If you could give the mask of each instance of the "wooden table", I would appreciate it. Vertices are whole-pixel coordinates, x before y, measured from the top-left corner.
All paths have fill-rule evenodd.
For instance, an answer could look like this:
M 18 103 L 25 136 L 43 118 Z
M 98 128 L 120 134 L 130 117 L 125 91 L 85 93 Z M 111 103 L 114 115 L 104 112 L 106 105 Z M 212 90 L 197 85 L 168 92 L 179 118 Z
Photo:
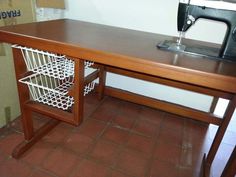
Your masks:
M 26 87 L 18 83 L 19 94 L 21 106 L 23 124 L 26 141 L 15 150 L 14 156 L 18 157 L 56 124 L 51 122 L 48 126 L 43 127 L 43 129 L 34 132 L 31 117 L 31 111 L 36 111 L 75 125 L 81 123 L 83 115 L 81 110 L 83 110 L 82 87 L 84 83 L 83 74 L 83 60 L 90 60 L 96 62 L 100 67 L 98 75 L 100 82 L 98 89 L 101 97 L 105 94 L 137 103 L 142 104 L 194 119 L 218 125 L 219 127 L 205 162 L 207 167 L 210 167 L 215 156 L 235 108 L 236 102 L 236 63 L 210 59 L 188 55 L 162 51 L 156 48 L 157 43 L 170 37 L 156 34 L 101 25 L 72 20 L 54 20 L 56 21 L 41 22 L 0 28 L 0 41 L 35 48 L 46 51 L 63 54 L 74 59 L 75 63 L 75 81 L 73 95 L 76 101 L 74 106 L 75 110 L 70 113 L 60 110 L 59 113 L 55 109 L 44 105 L 29 101 L 28 91 Z M 224 98 L 230 100 L 229 104 L 223 118 L 218 117 L 209 112 L 208 113 L 146 97 L 117 89 L 105 86 L 106 73 L 107 71 L 145 80 L 209 95 L 219 98 Z M 23 76 L 26 71 L 20 51 L 16 49 L 13 49 L 14 60 L 17 79 Z

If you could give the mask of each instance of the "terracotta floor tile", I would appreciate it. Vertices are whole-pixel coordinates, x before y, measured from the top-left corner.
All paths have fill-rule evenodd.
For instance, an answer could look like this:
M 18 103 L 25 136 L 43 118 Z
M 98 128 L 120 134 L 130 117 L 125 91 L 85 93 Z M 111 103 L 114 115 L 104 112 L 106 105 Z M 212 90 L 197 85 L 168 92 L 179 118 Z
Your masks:
M 35 129 L 37 129 L 41 127 L 47 122 L 48 122 L 50 118 L 46 117 L 42 115 L 36 114 L 37 113 L 33 114 L 33 124 Z
M 162 127 L 160 131 L 160 133 L 157 138 L 157 141 L 160 142 L 172 144 L 176 145 L 181 146 L 183 142 L 183 132 L 181 132 L 171 129 L 166 129 Z
M 84 118 L 86 118 L 101 104 L 101 100 L 99 100 L 97 94 L 93 92 L 89 94 L 84 97 L 84 107 L 85 107 L 84 112 L 85 116 L 84 114 Z
M 97 143 L 94 147 L 92 151 L 91 151 L 89 155 L 90 157 L 99 161 L 105 163 L 109 165 L 113 165 L 114 162 L 117 157 L 119 150 L 118 146 L 114 144 L 105 141 L 101 141 L 101 140 L 97 142 Z
M 53 151 L 44 161 L 42 166 L 47 170 L 59 176 L 60 177 L 68 177 L 71 173 L 72 170 L 76 167 L 77 163 L 78 157 L 63 148 L 61 148 Z
M 196 139 L 194 142 L 194 139 L 192 144 L 193 144 L 192 148 L 193 146 L 193 150 L 194 152 L 198 152 L 207 153 L 208 152 L 212 144 L 212 141 L 214 140 L 206 139 L 206 138 L 202 140 L 198 140 L 196 143 Z
M 74 127 L 68 124 L 64 123 L 61 123 L 58 125 L 52 130 L 44 137 L 43 138 L 44 141 L 50 143 L 55 144 L 55 145 L 63 143 L 63 142 L 68 135 L 74 128 Z
M 136 123 L 136 124 L 133 129 L 134 132 L 136 132 L 145 136 L 152 137 L 154 136 L 156 132 L 159 128 L 159 126 L 143 119 L 139 119 Z
M 120 170 L 126 174 L 137 177 L 144 177 L 147 170 L 148 160 L 142 156 L 137 152 L 129 149 L 126 149 L 120 154 L 116 164 L 116 169 Z
M 33 115 L 33 125 L 35 129 L 38 129 L 39 128 L 46 123 L 49 119 L 39 114 L 35 113 Z M 11 128 L 19 132 L 22 132 L 23 133 L 22 125 L 20 116 L 19 118 L 18 118 L 11 122 Z
M 128 116 L 135 119 L 139 118 L 140 113 L 141 109 L 140 105 L 135 104 L 130 102 L 127 102 L 123 101 L 121 108 L 120 114 Z
M 184 127 L 184 123 L 185 119 L 182 117 L 168 113 L 166 113 L 165 116 L 164 120 L 163 118 L 163 122 L 162 126 L 166 129 L 170 129 L 178 131 L 182 131 L 183 127 Z
M 108 127 L 104 133 L 102 137 L 103 138 L 107 140 L 111 141 L 117 144 L 125 144 L 123 143 L 127 142 L 127 140 L 129 132 L 125 130 L 115 127 Z
M 108 107 L 101 106 L 91 115 L 92 118 L 106 122 L 110 122 L 116 114 L 114 111 L 114 110 L 106 108 Z
M 93 138 L 97 138 L 102 133 L 106 126 L 106 123 L 92 119 L 89 119 L 87 120 L 80 126 L 76 129 L 76 132 L 80 133 L 86 136 Z
M 196 120 L 195 122 L 191 120 L 184 123 L 186 123 L 185 127 L 183 131 L 183 136 L 182 145 L 183 147 L 186 143 L 188 147 L 190 145 L 191 145 L 193 149 L 200 150 L 198 149 L 203 149 L 200 151 L 205 152 L 203 151 L 207 152 L 208 151 L 211 140 L 207 138 L 208 126 L 200 123 L 198 123 L 198 125 Z
M 101 104 L 102 100 L 99 100 L 97 94 L 93 92 L 89 94 L 84 97 L 84 119 L 88 119 L 91 114 L 95 111 L 100 104 Z
M 21 121 L 21 118 L 20 117 L 12 121 L 10 127 L 11 125 L 11 128 L 19 132 L 20 132 L 24 133 L 23 132 Z
M 0 130 L 0 138 L 1 140 L 4 136 L 5 138 L 5 134 L 6 135 L 10 132 L 11 132 L 13 131 L 9 128 L 11 127 L 3 126 L 5 127 L 1 127 Z
M 170 163 L 157 160 L 156 160 L 152 163 L 150 176 L 153 177 L 177 177 L 179 176 L 179 172 L 178 169 L 175 164 Z
M 123 128 L 129 129 L 133 127 L 134 124 L 136 119 L 132 117 L 128 117 L 130 116 L 123 114 L 119 114 L 115 116 L 112 123 L 115 125 L 117 125 Z
M 96 106 L 84 103 L 84 120 L 88 119 L 89 117 L 90 119 L 91 114 L 95 111 L 97 107 Z
M 196 173 L 194 170 L 190 169 L 179 169 L 179 177 L 199 177 L 200 171 L 199 169 Z
M 18 161 L 12 158 L 11 158 L 7 160 L 2 164 L 0 166 L 0 176 L 3 177 L 29 177 L 32 172 L 32 171 L 29 167 L 22 163 L 20 162 L 22 161 Z
M 56 177 L 53 175 L 51 175 L 47 172 L 40 170 L 35 171 L 33 172 L 32 176 L 29 177 Z
M 97 98 L 95 93 L 89 97 L 85 97 L 85 108 L 86 116 L 88 116 L 80 126 L 76 127 L 63 123 L 52 130 L 49 134 L 36 144 L 21 159 L 16 161 L 9 156 L 15 146 L 23 140 L 23 135 L 15 132 L 21 130 L 20 119 L 17 119 L 11 126 L 0 129 L 0 177 L 107 177 L 193 177 L 198 177 L 202 160 L 203 154 L 208 152 L 217 129 L 217 126 L 209 125 L 167 113 L 110 97 L 105 96 L 105 99 L 100 102 Z M 236 112 L 223 141 L 225 142 L 220 147 L 212 166 L 212 173 L 213 177 L 220 175 L 233 148 L 236 135 L 235 127 L 236 117 Z M 36 126 L 41 126 L 45 118 L 35 114 Z
M 180 162 L 180 157 L 182 152 L 182 148 L 180 146 L 176 146 L 172 144 L 158 143 L 155 149 L 154 156 L 155 159 L 159 159 L 159 160 L 168 162 L 172 163 L 177 164 Z
M 77 170 L 73 176 L 74 177 L 108 177 L 109 173 L 109 169 L 107 167 L 103 166 L 102 165 L 89 160 L 83 160 L 79 166 Z
M 115 112 L 119 112 L 122 108 L 122 106 L 124 102 L 123 100 L 122 102 L 122 100 L 111 97 L 107 97 L 103 98 L 106 99 L 102 102 L 101 107 L 104 107 L 108 109 L 109 110 L 115 110 Z
M 147 156 L 153 155 L 152 154 L 152 150 L 154 145 L 154 141 L 150 138 L 136 134 L 133 133 L 129 135 L 129 138 L 126 146 L 130 148 L 134 149 Z
M 96 106 L 101 104 L 101 102 L 98 98 L 98 97 L 97 93 L 93 92 L 90 92 L 90 94 L 86 95 L 84 98 L 85 103 L 87 104 Z
M 12 155 L 11 154 L 13 150 L 19 143 L 23 141 L 24 137 L 23 139 L 23 134 L 18 133 L 14 132 L 11 131 L 11 132 L 5 135 L 4 137 L 0 138 L 0 150 L 8 155 Z
M 8 156 L 0 151 L 0 166 L 3 162 L 4 163 Z
M 64 122 L 62 122 L 56 127 L 63 129 L 61 130 L 66 132 L 69 131 L 73 131 L 77 126 L 72 125 Z
M 188 148 L 184 147 L 186 148 L 182 148 L 180 158 L 178 159 L 180 159 L 178 163 L 176 163 L 176 166 L 179 167 L 179 171 L 180 177 L 199 177 L 201 167 L 202 163 L 202 161 L 204 153 L 203 153 L 200 151 L 194 151 L 193 148 L 189 147 Z
M 204 153 L 195 151 L 193 151 L 192 156 L 192 161 L 191 168 L 193 172 L 194 175 L 199 174 L 202 164 L 202 160 L 203 160 Z M 189 167 L 188 168 L 189 170 Z
M 164 112 L 158 110 L 143 106 L 140 113 L 140 118 L 143 119 L 144 119 L 154 124 L 160 125 L 162 123 L 164 115 Z
M 80 132 L 75 132 L 71 133 L 65 141 L 64 146 L 68 149 L 69 149 L 81 155 L 86 154 L 90 149 L 93 145 L 93 139 L 89 137 L 79 133 Z
M 112 173 L 111 177 L 133 177 L 128 175 L 127 175 L 121 172 L 116 171 L 112 171 Z
M 52 144 L 41 141 L 36 144 L 29 150 L 23 155 L 22 160 L 30 164 L 31 165 L 40 165 L 41 163 L 49 154 L 54 148 L 54 144 L 53 146 Z
M 212 131 L 211 129 L 211 125 L 210 125 L 206 123 L 202 123 L 198 121 L 192 120 L 185 120 L 185 130 L 187 133 L 191 133 L 191 135 L 193 138 L 194 139 L 202 139 L 206 137 L 209 130 Z

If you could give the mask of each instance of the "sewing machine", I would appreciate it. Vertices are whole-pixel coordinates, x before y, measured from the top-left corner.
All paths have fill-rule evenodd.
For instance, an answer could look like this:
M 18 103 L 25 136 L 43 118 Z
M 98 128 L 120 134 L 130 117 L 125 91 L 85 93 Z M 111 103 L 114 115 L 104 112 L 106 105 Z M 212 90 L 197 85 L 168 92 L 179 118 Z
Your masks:
M 176 41 L 172 41 L 168 40 L 162 42 L 156 46 L 160 49 L 168 50 L 178 52 L 182 52 L 192 54 L 199 55 L 221 59 L 226 60 L 230 60 L 236 62 L 236 0 L 225 1 L 215 0 L 180 0 L 178 10 L 178 15 L 177 20 L 178 24 L 177 26 L 180 33 L 179 37 Z M 186 31 L 200 18 L 208 19 L 225 23 L 227 26 L 225 37 L 221 46 L 219 47 L 204 46 L 198 45 L 194 45 L 188 44 L 183 41 L 183 36 Z

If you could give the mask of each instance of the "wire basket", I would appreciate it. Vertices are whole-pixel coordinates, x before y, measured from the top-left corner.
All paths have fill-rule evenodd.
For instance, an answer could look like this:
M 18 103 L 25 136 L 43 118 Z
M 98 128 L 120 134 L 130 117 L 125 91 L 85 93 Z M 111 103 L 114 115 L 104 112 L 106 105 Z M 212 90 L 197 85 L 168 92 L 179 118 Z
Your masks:
M 35 73 L 39 73 L 48 76 L 60 79 L 64 79 L 73 75 L 74 73 L 74 61 L 65 57 L 65 56 L 47 52 L 36 49 L 29 48 L 16 45 L 14 45 L 11 47 L 20 49 L 26 65 L 28 71 L 31 71 Z
M 68 89 L 73 85 L 73 77 L 70 77 L 64 80 L 61 80 L 57 78 L 46 76 L 42 74 L 34 74 L 29 76 L 28 76 L 19 80 L 19 82 L 26 84 L 27 84 L 32 98 L 35 101 L 55 107 L 62 109 L 62 110 L 66 110 L 73 105 L 73 97 L 65 95 L 68 93 Z
M 74 98 L 71 96 L 67 96 L 69 88 L 73 85 L 74 81 L 73 77 L 68 77 L 63 80 L 56 78 L 47 76 L 42 74 L 36 74 L 38 73 L 31 75 L 21 79 L 18 81 L 20 82 L 28 85 L 29 91 L 32 99 L 35 101 L 64 110 L 68 110 L 74 103 Z M 90 92 L 94 89 L 95 83 L 96 82 L 92 82 L 90 83 L 84 87 L 84 95 L 88 94 Z

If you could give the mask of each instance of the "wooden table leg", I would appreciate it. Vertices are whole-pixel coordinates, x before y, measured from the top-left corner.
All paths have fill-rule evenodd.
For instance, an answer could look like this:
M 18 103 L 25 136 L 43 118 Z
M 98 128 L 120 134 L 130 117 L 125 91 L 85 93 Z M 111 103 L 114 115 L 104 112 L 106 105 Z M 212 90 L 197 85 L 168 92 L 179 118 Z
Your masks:
M 219 98 L 217 97 L 213 97 L 212 104 L 211 102 L 210 112 L 213 113 L 214 113 L 216 107 L 219 100 Z
M 12 50 L 13 52 L 13 57 L 14 61 L 15 71 L 17 82 L 18 91 L 20 104 L 21 112 L 21 118 L 24 134 L 26 140 L 30 140 L 33 137 L 34 133 L 33 125 L 32 116 L 30 111 L 24 108 L 24 103 L 30 100 L 29 92 L 28 89 L 27 85 L 22 84 L 18 81 L 27 71 L 27 67 L 26 69 L 25 63 L 23 58 L 22 53 L 20 49 L 13 48 Z
M 13 151 L 12 156 L 12 157 L 17 159 L 19 158 L 28 150 L 44 136 L 56 126 L 60 123 L 60 121 L 51 119 L 53 120 L 51 120 L 35 132 L 34 136 L 29 140 L 26 140 L 22 142 L 18 145 L 17 145 Z
M 37 142 L 45 135 L 56 126 L 59 122 L 59 121 L 54 120 L 50 121 L 42 127 L 35 132 L 34 130 L 33 123 L 32 114 L 32 110 L 28 109 L 25 104 L 30 100 L 29 90 L 28 89 L 27 85 L 21 83 L 20 84 L 18 80 L 22 78 L 28 72 L 20 49 L 12 48 L 14 62 L 18 91 L 20 104 L 21 112 L 21 120 L 23 128 L 24 138 L 25 139 L 23 142 L 16 146 L 12 153 L 12 157 L 16 158 L 20 158 L 24 152 L 25 152 Z
M 99 100 L 102 100 L 104 98 L 104 94 L 106 79 L 106 73 L 105 66 L 100 65 L 99 68 L 99 81 L 98 92 Z
M 221 124 L 218 129 L 212 144 L 208 154 L 207 155 L 206 159 L 205 159 L 207 167 L 205 168 L 206 170 L 210 168 L 219 147 L 224 135 L 229 123 L 235 110 L 236 104 L 236 95 L 234 95 L 233 99 L 229 102 L 228 106 L 224 115 L 223 120 Z
M 83 120 L 84 102 L 84 60 L 80 59 L 76 59 L 75 61 L 74 59 L 75 64 L 74 75 L 74 104 L 73 109 L 74 121 L 75 125 L 79 125 Z
M 207 165 L 206 164 L 206 156 L 205 152 L 202 160 L 202 162 L 200 172 L 200 173 L 199 177 L 209 177 L 209 171 L 206 170 Z

